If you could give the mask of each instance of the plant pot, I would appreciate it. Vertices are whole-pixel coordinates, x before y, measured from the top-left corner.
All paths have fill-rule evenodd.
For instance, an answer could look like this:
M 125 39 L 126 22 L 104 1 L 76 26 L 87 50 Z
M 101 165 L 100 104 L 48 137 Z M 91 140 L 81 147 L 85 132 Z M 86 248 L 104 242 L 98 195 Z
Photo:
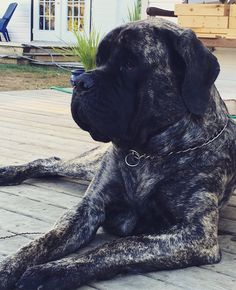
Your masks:
M 71 76 L 70 81 L 73 88 L 76 84 L 79 76 L 85 72 L 84 68 L 80 68 L 78 69 L 72 70 L 71 72 Z

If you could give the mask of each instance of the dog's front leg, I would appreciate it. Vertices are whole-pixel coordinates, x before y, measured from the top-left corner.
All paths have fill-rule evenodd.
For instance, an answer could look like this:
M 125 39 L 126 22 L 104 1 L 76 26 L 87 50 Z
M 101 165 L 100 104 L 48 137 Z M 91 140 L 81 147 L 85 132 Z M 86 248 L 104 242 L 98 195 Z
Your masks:
M 198 222 L 194 221 L 193 224 L 182 224 L 177 227 L 171 232 L 159 236 L 151 235 L 133 236 L 121 239 L 108 243 L 97 248 L 78 258 L 69 258 L 33 267 L 28 269 L 17 284 L 18 288 L 24 290 L 35 290 L 40 289 L 49 290 L 53 289 L 62 290 L 68 289 L 72 290 L 90 281 L 102 279 L 111 279 L 115 274 L 126 273 L 134 273 L 158 270 L 181 268 L 183 267 L 218 262 L 220 258 L 217 237 L 217 225 L 211 223 L 216 220 L 218 215 L 217 211 L 213 211 L 201 217 Z
M 11 289 L 11 288 L 27 268 L 27 267 L 48 262 L 62 257 L 77 250 L 88 243 L 94 236 L 99 226 L 103 223 L 105 216 L 105 206 L 109 201 L 109 184 L 111 175 L 105 174 L 111 170 L 111 160 L 107 164 L 105 159 L 101 164 L 101 168 L 86 192 L 84 197 L 80 204 L 69 211 L 57 222 L 54 228 L 43 236 L 33 241 L 19 250 L 16 254 L 5 259 L 0 265 L 0 290 Z M 112 182 L 114 185 L 114 175 L 112 175 Z
M 53 229 L 41 237 L 35 240 L 23 247 L 15 254 L 5 259 L 0 265 L 0 290 L 10 289 L 24 272 L 28 266 L 36 265 L 59 258 L 78 249 L 89 242 L 94 235 L 104 219 L 104 213 L 102 204 L 92 207 L 94 201 L 86 197 L 79 206 L 68 212 L 56 225 Z
M 71 160 L 63 161 L 56 157 L 54 157 L 43 159 L 38 159 L 23 165 L 9 166 L 0 167 L 0 186 L 9 185 L 17 185 L 21 183 L 25 180 L 30 178 L 34 178 L 54 176 L 62 176 L 76 178 L 89 181 L 94 177 L 97 170 L 100 164 L 102 158 L 108 147 L 107 145 L 103 145 L 87 152 Z

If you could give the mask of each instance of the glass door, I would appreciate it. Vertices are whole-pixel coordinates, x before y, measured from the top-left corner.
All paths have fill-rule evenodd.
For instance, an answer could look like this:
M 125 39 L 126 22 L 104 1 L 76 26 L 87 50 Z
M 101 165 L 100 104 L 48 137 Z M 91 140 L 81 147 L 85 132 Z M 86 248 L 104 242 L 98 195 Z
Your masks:
M 34 0 L 34 21 L 33 36 L 33 40 L 44 41 L 71 42 L 75 41 L 74 31 L 79 32 L 84 32 L 88 33 L 90 24 L 90 0 Z

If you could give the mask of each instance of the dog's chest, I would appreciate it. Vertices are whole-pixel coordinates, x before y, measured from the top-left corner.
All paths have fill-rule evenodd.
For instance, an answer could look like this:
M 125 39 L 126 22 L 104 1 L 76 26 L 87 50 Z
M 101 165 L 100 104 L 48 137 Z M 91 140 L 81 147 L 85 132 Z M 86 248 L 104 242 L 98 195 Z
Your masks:
M 126 165 L 126 164 L 122 166 L 122 170 L 121 170 L 124 183 L 126 191 L 126 199 L 133 204 L 140 204 L 150 196 L 156 188 L 158 182 L 164 178 L 164 175 L 161 169 L 161 166 L 155 166 L 155 169 L 149 161 L 147 161 L 135 167 L 130 167 Z

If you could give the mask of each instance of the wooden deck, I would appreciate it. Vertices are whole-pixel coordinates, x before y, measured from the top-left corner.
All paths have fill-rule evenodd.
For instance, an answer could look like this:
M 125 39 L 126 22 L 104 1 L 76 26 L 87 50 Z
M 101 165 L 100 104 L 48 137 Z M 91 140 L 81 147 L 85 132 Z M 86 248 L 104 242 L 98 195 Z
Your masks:
M 79 130 L 72 120 L 69 109 L 70 95 L 49 90 L 37 91 L 0 92 L 0 134 L 1 138 L 0 151 L 0 166 L 11 164 L 19 164 L 41 157 L 58 156 L 64 158 L 72 158 L 96 145 L 86 133 Z M 40 180 L 30 180 L 19 186 L 5 187 L 0 188 L 0 259 L 16 251 L 19 247 L 33 239 L 36 235 L 26 234 L 8 239 L 1 239 L 3 237 L 13 233 L 32 232 L 44 232 L 51 228 L 55 221 L 67 208 L 72 206 L 80 200 L 87 186 L 66 179 L 42 179 Z M 236 290 L 236 242 L 231 240 L 232 234 L 236 232 L 236 195 L 230 200 L 230 206 L 225 210 L 221 219 L 221 229 L 225 232 L 220 237 L 223 259 L 220 264 L 169 271 L 164 271 L 142 275 L 120 276 L 113 280 L 93 283 L 79 289 L 87 290 L 94 289 L 110 290 L 163 289 L 172 290 L 176 289 L 201 290 Z M 98 238 L 92 243 L 95 245 L 111 238 L 99 231 Z

